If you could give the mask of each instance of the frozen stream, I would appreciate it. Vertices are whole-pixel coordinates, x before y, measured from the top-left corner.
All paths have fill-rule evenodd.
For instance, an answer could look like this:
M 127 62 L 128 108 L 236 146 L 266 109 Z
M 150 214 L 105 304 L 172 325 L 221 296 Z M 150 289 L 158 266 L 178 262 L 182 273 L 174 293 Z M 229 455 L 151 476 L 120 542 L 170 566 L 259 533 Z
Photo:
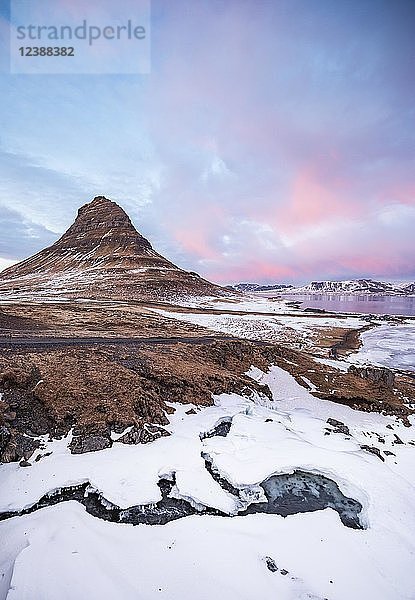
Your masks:
M 335 482 L 324 476 L 297 470 L 292 473 L 273 475 L 257 486 L 238 489 L 225 479 L 213 468 L 209 455 L 202 455 L 208 472 L 224 491 L 234 496 L 235 506 L 240 506 L 239 512 L 231 515 L 214 508 L 205 506 L 194 507 L 187 499 L 173 497 L 176 484 L 176 477 L 174 473 L 168 478 L 161 478 L 158 483 L 162 499 L 155 503 L 144 504 L 122 509 L 105 498 L 94 489 L 89 482 L 65 487 L 45 495 L 35 504 L 21 511 L 11 511 L 0 513 L 0 520 L 32 513 L 37 510 L 63 502 L 74 500 L 80 502 L 92 516 L 108 521 L 131 524 L 164 525 L 170 522 L 190 515 L 243 516 L 260 513 L 275 514 L 283 516 L 331 508 L 339 514 L 340 519 L 345 526 L 357 529 L 363 528 L 359 518 L 363 506 L 357 501 L 344 496 Z M 215 436 L 227 437 L 232 424 L 232 418 L 224 417 L 212 430 L 200 435 L 201 440 Z
M 332 508 L 338 513 L 343 524 L 348 527 L 362 529 L 359 517 L 362 507 L 359 502 L 343 495 L 335 482 L 323 476 L 295 470 L 293 474 L 273 475 L 259 485 L 264 491 L 267 502 L 251 502 L 238 516 L 242 516 L 260 513 L 277 514 L 283 516 Z M 237 516 L 227 514 L 216 509 L 208 507 L 197 509 L 188 501 L 170 496 L 175 483 L 175 476 L 171 480 L 161 479 L 158 483 L 163 498 L 156 503 L 135 506 L 125 509 L 121 509 L 108 501 L 91 488 L 89 483 L 66 487 L 52 494 L 47 494 L 31 507 L 18 512 L 8 512 L 0 513 L 0 520 L 32 513 L 37 510 L 63 502 L 74 500 L 84 505 L 88 513 L 95 517 L 108 521 L 131 524 L 163 525 L 172 521 L 191 515 L 213 515 L 226 517 Z M 240 491 L 218 476 L 214 477 L 224 489 L 239 495 Z

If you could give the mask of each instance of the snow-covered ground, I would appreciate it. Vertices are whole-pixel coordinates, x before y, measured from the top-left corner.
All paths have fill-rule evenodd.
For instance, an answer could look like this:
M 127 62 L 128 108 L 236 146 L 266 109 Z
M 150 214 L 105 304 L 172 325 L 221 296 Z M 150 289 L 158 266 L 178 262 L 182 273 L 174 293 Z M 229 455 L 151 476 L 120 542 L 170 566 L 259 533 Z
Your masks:
M 362 345 L 358 352 L 353 354 L 348 357 L 349 361 L 355 364 L 371 364 L 412 371 L 415 372 L 415 324 L 407 324 L 398 325 L 382 325 L 363 333 L 361 337 Z
M 282 299 L 276 299 L 264 298 L 253 295 L 244 294 L 243 296 L 232 296 L 228 298 L 220 298 L 216 296 L 202 296 L 198 297 L 192 296 L 185 297 L 181 296 L 174 300 L 175 305 L 191 308 L 198 308 L 222 310 L 231 310 L 245 312 L 264 312 L 275 313 L 286 312 L 288 309 L 294 311 L 298 310 L 289 306 L 289 302 Z
M 319 363 L 322 364 L 326 365 L 339 370 L 343 372 L 347 372 L 350 366 L 349 362 L 345 360 L 340 360 L 336 359 L 336 360 L 326 358 L 314 357 L 314 360 Z
M 173 472 L 177 475 L 174 495 L 233 514 L 237 509 L 234 497 L 213 480 L 203 464 L 202 453 L 209 456 L 215 468 L 236 487 L 252 493 L 266 477 L 299 469 L 326 476 L 338 483 L 342 493 L 362 503 L 364 530 L 346 528 L 332 509 L 283 517 L 269 514 L 229 517 L 191 516 L 163 525 L 130 525 L 105 522 L 87 514 L 78 503 L 68 502 L 0 522 L 0 600 L 81 600 L 91 598 L 129 600 L 158 598 L 207 600 L 217 596 L 233 600 L 315 599 L 413 600 L 415 585 L 415 493 L 415 431 L 391 417 L 357 411 L 314 397 L 283 370 L 274 366 L 268 374 L 251 367 L 248 375 L 272 388 L 273 401 L 253 401 L 234 394 L 218 396 L 214 406 L 186 415 L 189 405 L 177 405 L 169 427 L 172 435 L 147 445 L 127 446 L 117 443 L 110 449 L 82 455 L 70 455 L 67 449 L 69 439 L 45 443 L 52 454 L 23 469 L 14 463 L 0 466 L 0 510 L 16 510 L 35 503 L 45 492 L 87 481 L 118 506 L 156 502 L 160 497 L 157 479 Z M 228 437 L 210 437 L 200 441 L 199 433 L 209 431 L 224 417 L 233 417 Z M 351 434 L 332 433 L 325 420 L 335 418 L 348 426 Z M 380 449 L 384 461 L 360 447 L 364 444 Z M 279 569 L 272 573 L 266 566 L 266 556 L 274 560 Z
M 181 313 L 157 309 L 151 309 L 152 311 L 172 319 L 176 319 L 184 322 L 199 325 L 215 331 L 249 339 L 264 340 L 275 340 L 280 336 L 283 329 L 283 325 L 273 317 L 266 317 L 249 314 L 245 315 L 186 313 Z
M 279 314 L 288 308 L 282 303 L 276 302 L 274 311 L 276 316 L 249 314 L 255 312 L 272 312 L 273 304 L 264 298 L 260 308 L 248 302 L 242 304 L 244 308 L 240 309 L 239 304 L 219 304 L 214 307 L 225 310 L 244 310 L 246 315 L 195 313 L 179 312 L 156 309 L 151 310 L 166 317 L 202 326 L 215 331 L 243 338 L 264 341 L 280 341 L 288 338 L 294 342 L 310 343 L 310 333 L 321 328 L 333 328 L 356 329 L 367 325 L 368 321 L 358 316 L 337 317 L 333 316 L 306 316 L 298 310 L 298 316 Z M 362 347 L 347 358 L 348 362 L 356 364 L 371 364 L 406 370 L 415 371 L 415 325 L 409 320 L 400 324 L 388 325 L 373 317 L 371 321 L 376 327 L 361 334 Z M 318 359 L 323 363 L 347 372 L 349 364 L 345 361 L 332 361 L 328 359 Z
M 152 311 L 167 317 L 185 322 L 203 326 L 214 331 L 225 333 L 243 338 L 268 341 L 280 340 L 283 334 L 290 334 L 289 330 L 296 333 L 298 338 L 306 339 L 312 329 L 337 327 L 346 328 L 357 328 L 362 327 L 367 323 L 358 317 L 348 317 L 344 318 L 303 316 L 299 311 L 299 316 L 289 316 L 277 314 L 273 316 L 267 316 L 252 314 L 242 315 L 198 313 L 183 313 L 158 309 L 151 309 Z M 238 306 L 233 305 L 233 310 L 240 310 Z

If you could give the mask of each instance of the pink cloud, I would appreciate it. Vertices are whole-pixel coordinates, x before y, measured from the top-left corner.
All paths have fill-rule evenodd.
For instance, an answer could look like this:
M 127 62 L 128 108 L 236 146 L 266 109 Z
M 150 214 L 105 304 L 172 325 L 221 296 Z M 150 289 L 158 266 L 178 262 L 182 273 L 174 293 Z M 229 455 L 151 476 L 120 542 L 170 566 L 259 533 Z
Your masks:
M 236 264 L 230 264 L 223 262 L 220 266 L 216 265 L 206 269 L 205 274 L 214 281 L 223 283 L 230 282 L 282 281 L 291 279 L 297 275 L 293 268 L 278 264 L 275 262 L 268 262 L 255 260 L 251 260 L 246 262 L 239 262 Z
M 218 226 L 225 220 L 225 212 L 223 208 L 214 204 L 208 204 L 200 207 L 196 214 L 192 211 L 182 212 L 179 219 L 175 219 L 171 227 L 171 234 L 185 252 L 197 259 L 207 259 L 211 260 L 220 258 L 220 254 L 218 250 L 212 242 L 213 234 L 218 230 Z
M 379 200 L 381 204 L 389 204 L 392 202 L 411 206 L 415 205 L 415 184 L 411 183 L 394 183 L 386 188 L 379 196 Z
M 287 201 L 278 206 L 275 217 L 275 221 L 282 231 L 290 232 L 304 226 L 312 226 L 345 217 L 355 217 L 362 212 L 363 206 L 354 201 L 350 201 L 347 197 L 351 192 L 351 183 L 343 179 L 330 177 L 325 173 L 321 173 L 322 166 L 321 162 L 317 165 L 310 164 L 300 168 L 294 176 L 291 182 L 290 190 Z M 325 166 L 325 172 L 329 170 L 330 160 Z

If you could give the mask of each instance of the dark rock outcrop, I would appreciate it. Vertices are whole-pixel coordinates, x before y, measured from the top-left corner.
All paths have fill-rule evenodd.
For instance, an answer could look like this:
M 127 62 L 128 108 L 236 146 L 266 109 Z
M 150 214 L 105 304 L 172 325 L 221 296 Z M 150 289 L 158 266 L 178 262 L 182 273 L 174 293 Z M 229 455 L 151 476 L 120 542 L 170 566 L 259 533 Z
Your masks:
M 327 419 L 327 423 L 333 427 L 333 433 L 340 433 L 346 435 L 350 435 L 350 432 L 348 426 L 347 426 L 343 423 L 342 422 L 332 418 L 328 418 L 330 419 Z
M 376 456 L 381 460 L 384 462 L 385 459 L 384 458 L 382 455 L 382 454 L 378 447 L 366 445 L 360 445 L 361 449 L 366 451 Z
M 74 436 L 69 447 L 72 454 L 79 454 L 87 452 L 102 450 L 106 448 L 111 447 L 112 443 L 109 435 L 105 435 L 97 433 L 86 435 L 81 433 L 78 435 L 74 435 Z
M 268 569 L 272 572 L 276 572 L 278 571 L 278 567 L 275 562 L 271 557 L 267 556 L 265 558 L 265 562 Z
M 160 427 L 153 425 L 146 425 L 138 429 L 138 427 L 133 425 L 133 428 L 118 439 L 117 441 L 126 444 L 130 444 L 149 443 L 161 437 L 170 435 L 166 430 Z
M 212 394 L 236 392 L 249 396 L 253 393 L 269 396 L 271 391 L 244 374 L 252 364 L 265 368 L 271 359 L 273 349 L 240 341 L 213 341 L 199 346 L 184 343 L 150 347 L 103 344 L 98 348 L 88 347 L 60 348 L 31 352 L 23 349 L 0 354 L 0 390 L 3 394 L 3 401 L 0 405 L 0 422 L 1 430 L 0 461 L 7 462 L 28 459 L 39 444 L 38 436 L 48 434 L 55 439 L 74 431 L 70 449 L 74 454 L 104 449 L 112 445 L 111 432 L 121 434 L 130 427 L 117 441 L 128 444 L 147 443 L 168 434 L 164 427 L 168 422 L 168 414 L 174 411 L 168 402 L 178 402 L 204 406 L 213 404 Z
M 393 372 L 389 369 L 385 367 L 363 366 L 359 366 L 351 365 L 347 371 L 362 378 L 367 379 L 373 382 L 373 383 L 391 390 L 394 388 L 395 380 L 395 376 Z
M 0 428 L 0 455 L 6 447 L 10 439 L 10 432 L 5 425 L 1 425 Z

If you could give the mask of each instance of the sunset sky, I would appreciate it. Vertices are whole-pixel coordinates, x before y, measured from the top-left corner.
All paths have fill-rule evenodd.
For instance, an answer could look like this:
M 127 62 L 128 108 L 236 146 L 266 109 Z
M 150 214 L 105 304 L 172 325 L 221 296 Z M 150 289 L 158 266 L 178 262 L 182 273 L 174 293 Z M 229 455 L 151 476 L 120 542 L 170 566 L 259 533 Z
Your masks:
M 52 243 L 73 221 L 79 206 L 102 194 L 118 202 L 156 249 L 178 265 L 221 283 L 248 281 L 270 283 L 365 277 L 396 280 L 415 279 L 415 2 L 399 0 L 154 0 L 151 4 L 151 74 L 141 75 L 12 75 L 8 73 L 7 32 L 9 15 L 2 1 L 0 99 L 0 268 L 4 267 Z M 82 19 L 82 2 L 70 0 Z

